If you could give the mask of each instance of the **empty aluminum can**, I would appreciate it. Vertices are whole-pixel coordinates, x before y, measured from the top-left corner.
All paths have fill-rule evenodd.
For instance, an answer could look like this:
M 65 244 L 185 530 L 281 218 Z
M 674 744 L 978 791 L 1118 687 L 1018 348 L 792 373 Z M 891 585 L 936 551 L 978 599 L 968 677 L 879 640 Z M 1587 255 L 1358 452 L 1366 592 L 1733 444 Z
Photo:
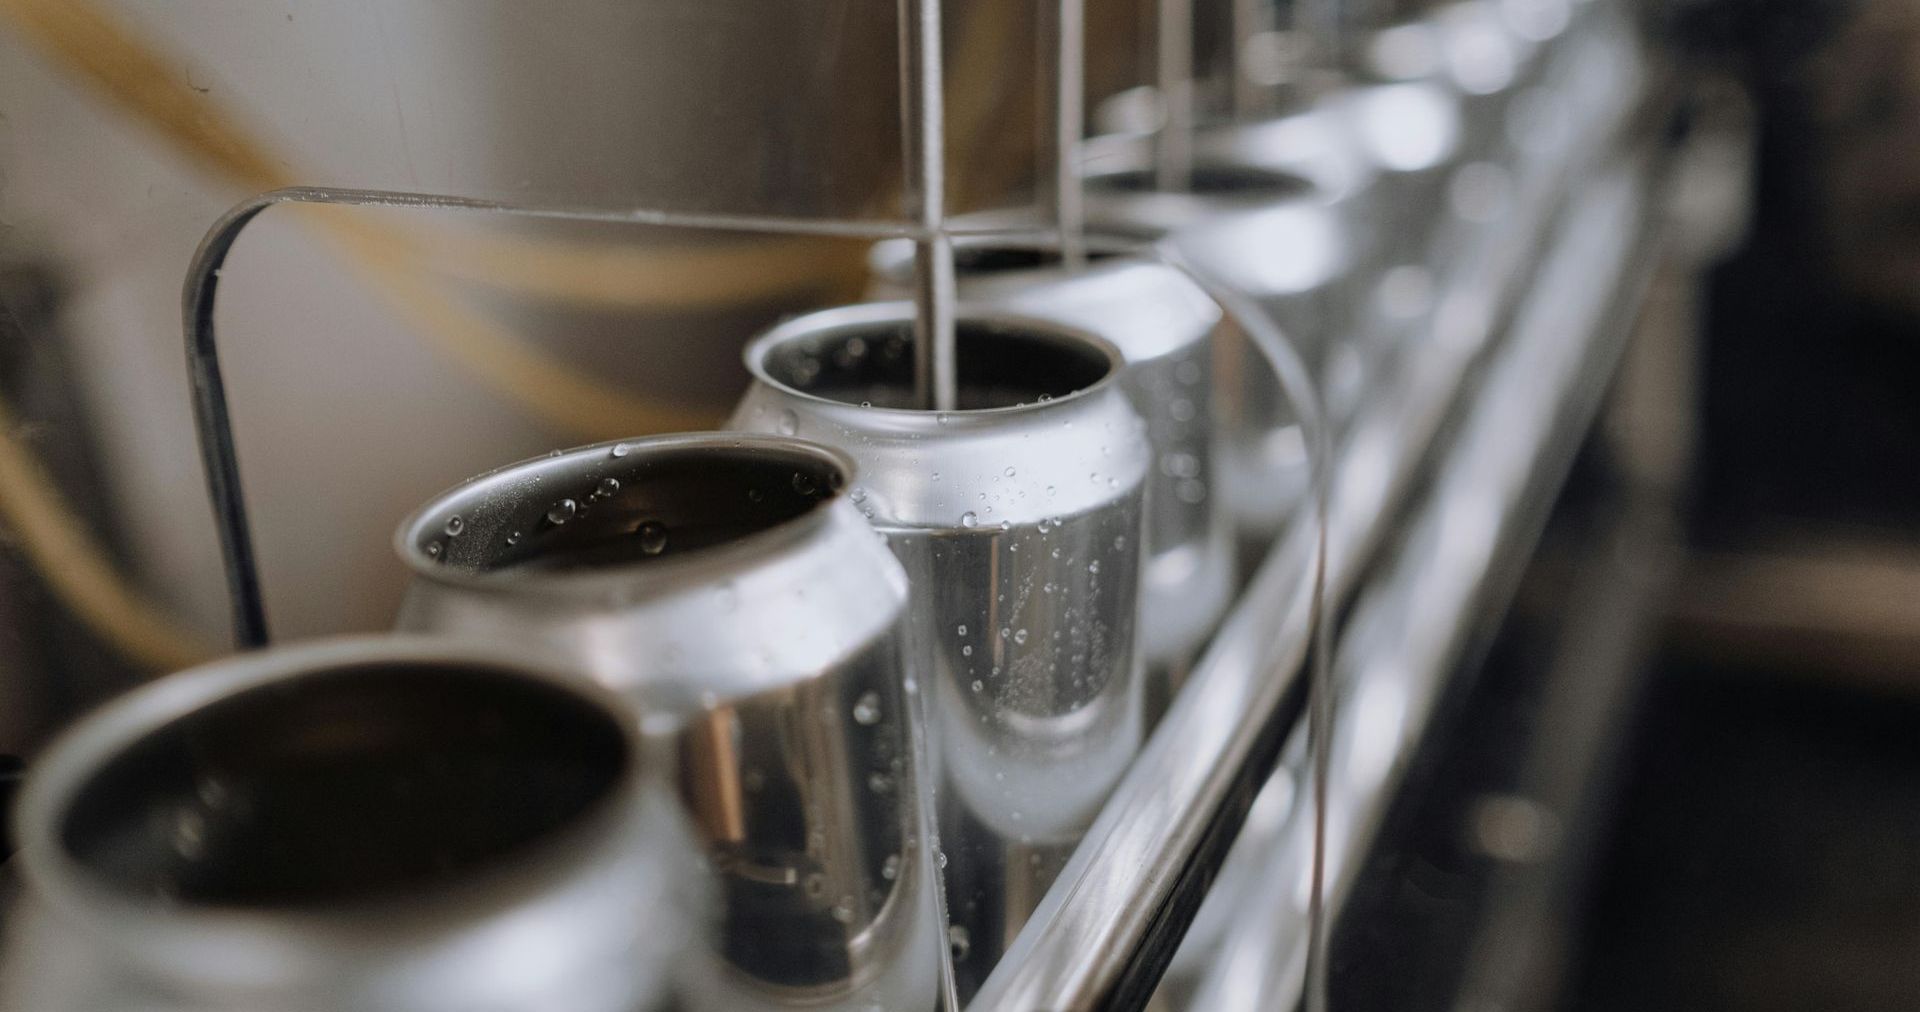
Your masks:
M 1134 653 L 1146 477 L 1152 459 L 1141 421 L 1117 381 L 1122 362 L 1113 346 L 1061 325 L 961 305 L 956 335 L 959 402 L 955 411 L 922 410 L 912 399 L 909 305 L 882 302 L 828 310 L 792 319 L 750 344 L 746 362 L 755 379 L 733 419 L 741 428 L 794 433 L 839 447 L 859 460 L 862 472 L 850 495 L 885 535 L 909 576 L 911 669 L 929 684 L 927 698 L 952 949 L 960 997 L 967 998 L 1005 951 L 1144 740 L 1142 684 Z
M 649 715 L 649 736 L 671 744 L 680 793 L 707 845 L 722 905 L 720 947 L 701 1007 L 728 1009 L 791 1007 L 929 1009 L 938 1001 L 943 930 L 922 825 L 914 723 L 900 641 L 907 594 L 904 573 L 844 492 L 855 464 L 837 451 L 784 437 L 706 432 L 594 445 L 525 461 L 471 480 L 434 499 L 401 527 L 396 543 L 416 576 L 402 608 L 401 627 L 540 641 L 566 652 L 593 678 L 636 699 Z
M 1225 443 L 1224 417 L 1213 405 L 1216 336 L 1223 320 L 1221 309 L 1190 278 L 1174 267 L 1138 257 L 1095 253 L 1081 270 L 1064 269 L 1056 246 L 993 238 L 958 238 L 954 247 L 959 296 L 966 301 L 1074 326 L 1114 344 L 1126 364 L 1121 383 L 1145 421 L 1155 460 L 1148 474 L 1145 556 L 1140 597 L 1139 648 L 1146 666 L 1149 727 L 1163 712 L 1230 602 L 1235 585 L 1231 516 L 1218 489 L 1218 466 Z M 914 267 L 912 243 L 892 240 L 875 246 L 871 259 L 876 296 L 900 298 L 910 293 Z
M 10 921 L 4 1006 L 46 1012 L 369 1009 L 403 1012 L 532 1012 L 559 1008 L 612 1012 L 669 1007 L 677 954 L 704 934 L 706 916 L 688 885 L 697 858 L 679 811 L 651 777 L 625 701 L 505 649 L 478 649 L 419 638 L 352 638 L 245 655 L 169 676 L 117 699 L 67 732 L 34 766 L 20 801 L 16 861 L 27 897 Z
M 1330 384 L 1325 392 L 1330 418 L 1351 410 L 1361 387 L 1357 363 L 1340 366 L 1351 328 L 1354 232 L 1326 193 L 1309 178 L 1284 169 L 1217 160 L 1197 161 L 1187 191 L 1155 190 L 1153 172 L 1143 147 L 1101 144 L 1087 167 L 1087 203 L 1090 225 L 1101 233 L 1172 242 L 1203 273 L 1259 302 L 1323 381 L 1343 369 L 1350 375 L 1344 399 Z M 1307 470 L 1305 447 L 1294 408 L 1265 359 L 1236 328 L 1223 346 L 1225 381 L 1219 392 L 1230 435 L 1221 482 L 1241 540 L 1262 548 L 1277 532 L 1304 490 Z

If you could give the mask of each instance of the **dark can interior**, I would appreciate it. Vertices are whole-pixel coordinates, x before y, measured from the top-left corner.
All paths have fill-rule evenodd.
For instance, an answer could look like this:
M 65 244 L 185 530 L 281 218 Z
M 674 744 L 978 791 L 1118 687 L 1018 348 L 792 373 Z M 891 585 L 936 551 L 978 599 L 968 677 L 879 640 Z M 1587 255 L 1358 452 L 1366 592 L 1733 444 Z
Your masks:
M 1193 167 L 1186 187 L 1181 192 L 1199 196 L 1240 197 L 1282 199 L 1308 195 L 1313 189 L 1313 183 L 1293 173 L 1251 166 L 1226 163 L 1201 163 Z M 1148 167 L 1097 174 L 1089 181 L 1090 185 L 1118 192 L 1147 194 L 1161 191 L 1154 171 Z
M 955 246 L 953 251 L 955 270 L 961 274 L 978 276 L 1057 267 L 1062 263 L 1061 250 L 1044 246 L 997 243 L 962 243 Z M 1088 250 L 1086 256 L 1087 262 L 1100 262 L 1122 254 L 1109 250 Z
M 1064 397 L 1094 385 L 1111 372 L 1112 360 L 1098 344 L 1080 338 L 997 322 L 962 319 L 956 326 L 957 410 L 979 410 L 1004 408 Z M 911 323 L 905 319 L 844 327 L 782 343 L 768 350 L 762 368 L 774 382 L 811 395 L 851 404 L 898 409 L 923 409 L 914 399 Z
M 637 565 L 734 542 L 796 520 L 839 491 L 848 479 L 841 465 L 824 453 L 749 445 L 646 446 L 643 442 L 619 458 L 601 449 L 527 465 L 543 478 L 535 495 L 517 483 L 472 503 L 455 500 L 446 513 L 486 519 L 486 529 L 455 537 L 443 536 L 445 517 L 426 526 L 419 549 L 451 566 L 484 573 L 508 569 L 568 572 Z
M 611 716 L 566 689 L 502 670 L 441 663 L 374 663 L 326 670 L 242 691 L 172 721 L 115 754 L 77 790 L 59 825 L 61 844 L 87 872 L 125 894 L 176 903 L 245 908 L 321 907 L 410 896 L 508 862 L 609 799 L 628 771 L 628 741 Z

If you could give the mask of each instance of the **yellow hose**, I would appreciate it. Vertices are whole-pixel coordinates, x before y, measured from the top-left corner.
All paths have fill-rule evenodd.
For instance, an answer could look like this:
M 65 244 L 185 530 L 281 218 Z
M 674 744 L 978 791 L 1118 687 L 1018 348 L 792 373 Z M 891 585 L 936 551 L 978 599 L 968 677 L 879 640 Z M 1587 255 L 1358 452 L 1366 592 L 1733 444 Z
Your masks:
M 650 250 L 616 245 L 436 232 L 428 242 L 346 213 L 297 209 L 341 250 L 362 279 L 435 346 L 536 418 L 582 440 L 712 425 L 715 416 L 651 403 L 584 376 L 447 296 L 424 271 L 509 291 L 582 304 L 628 307 L 708 307 L 815 291 L 824 297 L 857 293 L 863 266 L 861 246 L 850 242 L 790 237 L 691 248 Z M 87 0 L 0 0 L 0 15 L 47 55 L 155 130 L 174 147 L 249 193 L 292 186 L 296 178 L 206 96 L 192 89 L 168 62 Z M 210 649 L 179 630 L 124 580 L 60 500 L 26 447 L 15 441 L 0 402 L 0 516 L 19 534 L 27 555 L 70 609 L 129 658 L 160 670 L 181 667 L 210 654 Z M 985 82 L 957 80 L 956 137 L 964 151 L 975 136 L 995 128 Z M 994 31 L 970 30 L 960 71 L 989 66 L 974 48 L 998 38 Z
M 862 250 L 844 241 L 801 238 L 759 239 L 703 247 L 650 249 L 523 236 L 504 238 L 459 229 L 430 242 L 416 242 L 390 230 L 377 228 L 355 245 L 364 249 L 378 242 L 395 246 L 390 262 L 426 254 L 426 264 L 410 259 L 408 269 L 432 268 L 518 294 L 612 306 L 681 308 L 748 301 L 857 282 Z M 174 147 L 251 193 L 295 185 L 294 177 L 212 99 L 187 85 L 183 74 L 87 0 L 0 0 L 0 8 L 24 37 L 152 128 Z
M 184 631 L 126 583 L 14 433 L 16 423 L 5 403 L 0 401 L 0 518 L 18 537 L 25 554 L 54 592 L 95 634 L 135 662 L 157 670 L 171 670 L 191 665 L 214 655 L 213 648 Z

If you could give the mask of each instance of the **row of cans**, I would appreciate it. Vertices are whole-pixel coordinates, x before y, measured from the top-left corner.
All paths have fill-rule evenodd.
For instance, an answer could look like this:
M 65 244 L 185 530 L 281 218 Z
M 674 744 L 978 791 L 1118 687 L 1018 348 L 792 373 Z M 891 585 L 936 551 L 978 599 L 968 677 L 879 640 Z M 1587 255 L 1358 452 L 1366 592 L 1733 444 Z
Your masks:
M 911 322 L 912 250 L 884 243 L 873 252 L 873 302 L 815 312 L 776 326 L 747 349 L 751 385 L 726 432 L 656 436 L 558 451 L 477 477 L 435 498 L 401 526 L 395 545 L 414 576 L 394 637 L 333 642 L 234 659 L 162 680 L 83 722 L 38 764 L 22 801 L 20 860 L 30 897 L 8 953 L 12 995 L 31 1008 L 297 1007 L 299 994 L 390 1009 L 931 1008 L 966 1000 L 1008 949 L 1179 687 L 1242 579 L 1297 506 L 1308 468 L 1296 410 L 1248 340 L 1195 279 L 1138 245 L 1169 241 L 1204 275 L 1253 297 L 1281 326 L 1327 390 L 1336 428 L 1383 357 L 1377 286 L 1396 271 L 1429 269 L 1450 172 L 1499 145 L 1487 111 L 1508 89 L 1463 87 L 1437 49 L 1424 64 L 1405 41 L 1385 48 L 1359 82 L 1268 123 L 1203 132 L 1188 189 L 1157 191 L 1142 140 L 1093 141 L 1086 181 L 1091 227 L 1112 239 L 1071 269 L 1050 244 L 972 236 L 957 242 L 959 403 L 940 412 L 914 402 Z

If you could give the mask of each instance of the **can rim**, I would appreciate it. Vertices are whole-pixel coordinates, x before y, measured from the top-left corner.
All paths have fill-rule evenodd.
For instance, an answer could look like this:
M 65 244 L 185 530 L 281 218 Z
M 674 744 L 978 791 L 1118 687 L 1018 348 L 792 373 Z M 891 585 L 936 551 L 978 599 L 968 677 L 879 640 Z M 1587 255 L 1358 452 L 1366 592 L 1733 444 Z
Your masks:
M 852 457 L 839 449 L 796 437 L 725 430 L 660 434 L 596 443 L 519 460 L 466 479 L 435 494 L 398 524 L 392 547 L 416 577 L 469 590 L 513 594 L 536 588 L 539 593 L 574 592 L 591 596 L 616 588 L 636 598 L 679 590 L 684 574 L 697 572 L 702 583 L 711 580 L 715 565 L 751 564 L 780 547 L 803 538 L 827 522 L 834 508 L 846 501 L 847 489 L 853 487 L 860 470 Z M 645 563 L 647 579 L 636 582 L 631 565 L 563 571 L 511 568 L 482 570 L 444 564 L 426 555 L 420 545 L 455 499 L 481 493 L 484 489 L 589 457 L 637 461 L 649 452 L 706 448 L 776 450 L 810 458 L 835 468 L 844 479 L 802 513 L 738 538 Z M 625 448 L 620 458 L 611 457 L 617 448 Z
M 756 383 L 807 404 L 820 406 L 833 413 L 854 413 L 910 424 L 941 425 L 943 417 L 959 422 L 980 421 L 1055 410 L 1079 404 L 1116 386 L 1127 363 L 1115 344 L 1080 327 L 967 301 L 956 305 L 956 322 L 1016 327 L 1046 338 L 1078 342 L 1106 358 L 1107 370 L 1102 376 L 1085 386 L 1046 400 L 987 408 L 957 408 L 946 410 L 857 405 L 797 388 L 773 376 L 765 364 L 770 353 L 781 344 L 842 329 L 913 321 L 916 310 L 912 302 L 892 300 L 848 305 L 809 312 L 785 320 L 750 341 L 743 353 L 743 362 Z
M 1057 237 L 1019 233 L 975 232 L 957 232 L 950 237 L 956 256 L 956 275 L 964 284 L 969 278 L 990 276 L 994 271 L 974 272 L 961 261 L 965 254 L 982 248 L 1054 254 L 1053 260 L 1006 271 L 1047 271 L 1074 277 L 1138 265 L 1168 266 L 1145 251 L 1151 244 L 1125 237 L 1095 232 L 1085 236 L 1086 252 L 1090 255 L 1085 266 L 1069 274 L 1058 257 L 1063 246 Z M 911 283 L 913 241 L 909 239 L 887 239 L 875 243 L 869 250 L 867 264 L 870 273 L 883 282 L 896 285 Z
M 1304 171 L 1231 156 L 1206 156 L 1196 161 L 1194 172 L 1219 171 L 1266 177 L 1269 182 L 1249 189 L 1220 191 L 1135 189 L 1113 185 L 1115 179 L 1151 173 L 1153 165 L 1142 150 L 1125 157 L 1116 157 L 1082 173 L 1088 192 L 1090 232 L 1153 242 L 1166 238 L 1171 234 L 1228 215 L 1253 213 L 1281 207 L 1315 208 L 1329 211 L 1337 195 Z
M 439 913 L 511 909 L 538 896 L 543 885 L 571 878 L 574 860 L 629 823 L 629 809 L 644 792 L 646 751 L 625 699 L 575 672 L 555 655 L 517 645 L 421 635 L 353 635 L 231 656 L 163 677 L 112 700 L 60 734 L 32 766 L 15 805 L 16 864 L 29 894 L 65 921 L 101 939 L 144 940 L 177 955 L 194 954 L 210 957 L 246 950 L 260 957 L 286 946 L 328 945 L 365 946 L 369 923 L 388 925 L 397 939 L 418 938 L 419 925 Z M 352 900 L 336 905 L 259 909 L 210 903 L 160 907 L 144 903 L 89 871 L 62 843 L 64 818 L 81 792 L 109 760 L 170 723 L 249 690 L 371 664 L 427 664 L 472 668 L 532 681 L 568 695 L 604 716 L 624 742 L 624 768 L 605 793 L 510 861 L 481 866 L 457 880 L 435 885 L 423 897 Z

